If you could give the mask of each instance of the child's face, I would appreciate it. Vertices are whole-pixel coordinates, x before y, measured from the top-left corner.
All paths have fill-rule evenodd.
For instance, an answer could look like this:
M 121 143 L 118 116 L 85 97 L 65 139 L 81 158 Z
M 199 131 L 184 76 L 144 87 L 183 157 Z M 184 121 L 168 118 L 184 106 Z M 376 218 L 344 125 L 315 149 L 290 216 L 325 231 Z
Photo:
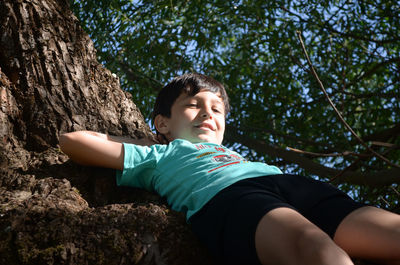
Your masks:
M 170 141 L 177 139 L 185 139 L 193 143 L 200 142 L 207 142 L 219 144 L 222 143 L 225 127 L 225 108 L 222 100 L 219 95 L 209 91 L 201 91 L 194 96 L 190 96 L 183 92 L 176 100 L 172 106 L 170 118 L 161 118 L 165 121 L 164 127 L 157 129 Z

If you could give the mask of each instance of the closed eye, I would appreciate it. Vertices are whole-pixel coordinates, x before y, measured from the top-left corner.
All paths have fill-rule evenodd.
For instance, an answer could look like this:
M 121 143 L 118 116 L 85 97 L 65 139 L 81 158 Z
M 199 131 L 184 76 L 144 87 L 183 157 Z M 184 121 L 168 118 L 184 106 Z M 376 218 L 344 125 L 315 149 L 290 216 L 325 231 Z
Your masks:
M 219 109 L 214 108 L 213 111 L 217 113 L 221 113 L 223 112 Z

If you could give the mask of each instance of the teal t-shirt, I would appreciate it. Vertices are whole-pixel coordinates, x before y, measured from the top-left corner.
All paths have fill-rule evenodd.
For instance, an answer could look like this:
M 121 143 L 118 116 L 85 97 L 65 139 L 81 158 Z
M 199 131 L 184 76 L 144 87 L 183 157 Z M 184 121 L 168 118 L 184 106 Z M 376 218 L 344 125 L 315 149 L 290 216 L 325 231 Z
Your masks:
M 187 220 L 199 210 L 214 196 L 222 189 L 242 179 L 283 173 L 277 167 L 258 162 L 249 162 L 237 153 L 221 145 L 210 143 L 192 143 L 186 140 L 177 139 L 166 145 L 154 145 L 147 147 L 124 143 L 124 171 L 117 171 L 117 184 L 120 185 L 137 187 L 156 192 L 166 198 L 172 209 L 178 211 L 186 213 Z

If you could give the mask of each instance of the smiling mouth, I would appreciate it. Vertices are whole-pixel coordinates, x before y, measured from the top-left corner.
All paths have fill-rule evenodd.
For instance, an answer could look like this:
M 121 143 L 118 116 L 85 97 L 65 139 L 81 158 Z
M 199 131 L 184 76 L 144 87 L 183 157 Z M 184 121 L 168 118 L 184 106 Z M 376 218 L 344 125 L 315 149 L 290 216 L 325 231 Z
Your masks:
M 195 127 L 202 130 L 207 130 L 214 131 L 214 129 L 211 125 L 207 124 L 202 124 L 195 126 Z

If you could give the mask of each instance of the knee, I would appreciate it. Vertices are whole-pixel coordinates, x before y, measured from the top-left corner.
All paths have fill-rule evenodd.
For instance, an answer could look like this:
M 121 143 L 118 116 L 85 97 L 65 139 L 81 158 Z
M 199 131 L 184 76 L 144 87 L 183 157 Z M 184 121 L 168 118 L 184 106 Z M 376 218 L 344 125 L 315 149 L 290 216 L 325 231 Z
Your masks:
M 305 229 L 299 233 L 296 242 L 296 246 L 298 253 L 298 257 L 299 257 L 306 262 L 301 264 L 322 264 L 326 265 L 331 264 L 353 264 L 350 258 L 345 251 L 338 247 L 328 235 L 318 229 Z

